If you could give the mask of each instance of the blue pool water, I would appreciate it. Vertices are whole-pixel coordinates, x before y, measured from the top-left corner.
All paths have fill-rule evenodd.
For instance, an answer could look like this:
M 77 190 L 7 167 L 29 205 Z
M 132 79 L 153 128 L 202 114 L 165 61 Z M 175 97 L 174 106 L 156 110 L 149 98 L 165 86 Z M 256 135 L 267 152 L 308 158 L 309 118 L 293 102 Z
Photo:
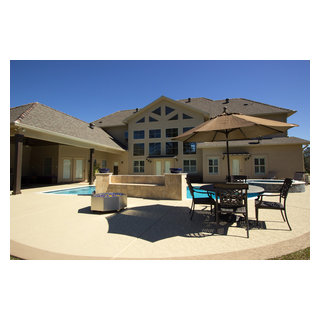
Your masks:
M 94 190 L 95 192 L 95 186 L 85 186 L 87 187 L 82 187 L 66 189 L 57 190 L 53 191 L 48 191 L 44 193 L 59 194 L 64 194 L 83 195 L 91 195 Z M 197 198 L 204 197 L 208 197 L 207 194 L 201 193 L 195 193 L 195 197 Z M 187 188 L 187 199 L 192 199 L 192 197 L 189 188 Z M 257 194 L 252 194 L 248 195 L 248 198 L 252 198 L 257 196 Z
M 65 194 L 82 195 L 91 195 L 94 190 L 95 192 L 95 186 L 85 186 L 87 187 L 82 187 L 66 189 L 51 191 L 46 192 L 44 193 L 59 194 Z

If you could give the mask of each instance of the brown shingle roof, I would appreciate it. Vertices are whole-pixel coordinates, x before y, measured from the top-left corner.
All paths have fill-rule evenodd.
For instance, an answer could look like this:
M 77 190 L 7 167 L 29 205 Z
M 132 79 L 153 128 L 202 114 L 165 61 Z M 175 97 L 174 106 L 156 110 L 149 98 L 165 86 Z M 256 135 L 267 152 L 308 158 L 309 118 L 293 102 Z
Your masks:
M 273 138 L 269 138 L 261 139 L 258 144 L 258 140 L 257 139 L 249 140 L 245 140 L 229 141 L 229 147 L 239 147 L 258 146 L 279 145 L 294 145 L 296 144 L 301 145 L 306 144 L 310 144 L 310 141 L 302 139 L 295 137 L 275 137 Z M 218 142 L 207 142 L 199 143 L 197 144 L 198 148 L 206 148 L 223 147 L 227 146 L 225 141 L 220 141 Z
M 188 99 L 176 100 L 180 102 L 190 105 L 202 111 L 209 113 L 212 118 L 222 113 L 225 107 L 227 107 L 227 111 L 231 113 L 240 113 L 248 115 L 255 115 L 275 113 L 287 113 L 291 114 L 295 113 L 295 111 L 270 105 L 263 103 L 241 98 L 227 99 L 230 101 L 226 104 L 226 100 L 213 100 L 202 97 L 200 98 L 191 98 L 190 102 L 188 102 Z
M 216 116 L 222 113 L 225 107 L 227 107 L 227 111 L 233 113 L 242 113 L 248 115 L 258 115 L 274 113 L 288 113 L 288 115 L 292 115 L 295 111 L 270 105 L 263 103 L 241 98 L 229 99 L 229 103 L 226 103 L 226 100 L 213 100 L 203 97 L 198 98 L 191 98 L 190 102 L 186 99 L 177 100 L 178 102 L 187 104 L 196 109 L 200 111 L 208 113 L 212 117 Z M 100 127 L 108 127 L 125 125 L 124 120 L 131 115 L 136 112 L 136 109 L 132 109 L 128 110 L 122 110 L 106 116 L 93 122 L 96 125 Z
M 81 139 L 91 142 L 105 145 L 105 146 L 121 150 L 123 150 L 105 131 L 98 127 L 90 128 L 88 123 L 42 104 L 36 102 L 10 109 L 10 122 L 18 121 L 17 122 L 37 128 L 43 129 Z
M 137 111 L 135 110 L 137 109 L 131 109 L 127 110 L 124 110 L 118 111 L 112 114 L 108 115 L 93 122 L 96 126 L 101 127 L 105 127 L 122 126 L 126 124 L 122 121 L 125 119 L 130 116 Z

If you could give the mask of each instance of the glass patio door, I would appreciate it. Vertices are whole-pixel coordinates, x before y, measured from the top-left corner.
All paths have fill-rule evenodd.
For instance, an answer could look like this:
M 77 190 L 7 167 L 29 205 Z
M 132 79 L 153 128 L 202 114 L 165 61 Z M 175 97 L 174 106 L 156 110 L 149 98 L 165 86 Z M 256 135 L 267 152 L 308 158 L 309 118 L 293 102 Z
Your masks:
M 162 173 L 162 165 L 161 160 L 157 160 L 156 163 L 156 175 L 161 175 Z
M 63 180 L 71 180 L 71 159 L 63 159 Z
M 83 179 L 83 160 L 81 159 L 76 159 L 75 162 L 75 178 L 78 179 Z
M 165 160 L 165 169 L 164 173 L 170 173 L 171 161 L 169 160 Z
M 238 159 L 233 159 L 232 162 L 232 175 L 240 175 L 240 160 Z

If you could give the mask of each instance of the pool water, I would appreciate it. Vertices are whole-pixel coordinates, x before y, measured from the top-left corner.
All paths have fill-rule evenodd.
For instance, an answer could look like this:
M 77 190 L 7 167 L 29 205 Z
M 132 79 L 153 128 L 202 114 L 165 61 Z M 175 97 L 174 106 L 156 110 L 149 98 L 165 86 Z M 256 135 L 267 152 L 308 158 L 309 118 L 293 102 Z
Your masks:
M 200 193 L 195 192 L 194 194 L 195 198 L 205 198 L 209 196 L 205 193 L 203 193 L 203 190 L 198 189 L 198 190 L 202 192 Z M 187 199 L 192 199 L 192 197 L 189 189 L 187 186 Z M 258 194 L 251 193 L 253 194 L 248 194 L 248 198 L 253 198 L 258 197 Z M 197 191 L 197 188 L 193 188 L 196 190 L 194 191 Z M 215 197 L 214 195 L 213 199 Z
M 66 189 L 57 190 L 53 191 L 48 191 L 44 193 L 57 194 L 64 194 L 81 195 L 91 195 L 94 190 L 95 192 L 95 186 L 85 186 L 87 187 L 82 187 Z
M 95 186 L 85 186 L 87 187 L 83 187 L 64 189 L 52 191 L 48 191 L 44 193 L 57 194 L 62 194 L 81 195 L 91 195 L 94 190 L 95 192 Z M 209 196 L 205 193 L 199 193 L 195 192 L 195 193 L 195 197 L 198 198 L 208 197 Z M 189 189 L 187 186 L 187 199 L 192 199 L 192 197 Z M 257 197 L 257 194 L 251 194 L 247 197 L 250 198 Z M 196 192 L 197 188 L 195 188 L 195 190 Z

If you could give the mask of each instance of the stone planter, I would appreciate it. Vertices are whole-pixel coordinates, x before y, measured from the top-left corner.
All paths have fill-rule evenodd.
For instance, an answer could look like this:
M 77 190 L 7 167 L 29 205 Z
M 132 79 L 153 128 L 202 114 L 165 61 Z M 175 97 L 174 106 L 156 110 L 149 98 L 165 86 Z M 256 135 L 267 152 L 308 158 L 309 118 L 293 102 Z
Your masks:
M 91 197 L 91 210 L 94 211 L 106 212 L 107 211 L 119 211 L 127 206 L 127 195 L 126 195 L 122 193 L 114 193 L 109 192 L 105 193 L 93 194 Z

